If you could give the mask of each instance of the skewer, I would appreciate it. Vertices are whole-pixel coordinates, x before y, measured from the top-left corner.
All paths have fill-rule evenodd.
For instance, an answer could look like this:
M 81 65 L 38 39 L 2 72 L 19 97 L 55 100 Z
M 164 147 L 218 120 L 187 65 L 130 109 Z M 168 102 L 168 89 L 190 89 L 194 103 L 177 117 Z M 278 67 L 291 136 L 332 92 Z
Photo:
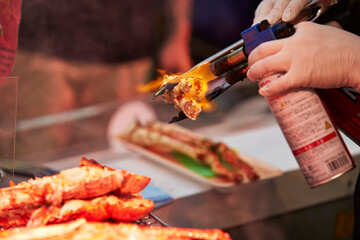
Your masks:
M 153 100 L 157 98 L 159 96 L 163 94 L 164 94 L 167 89 L 171 90 L 179 83 L 167 83 L 156 92 L 153 98 Z

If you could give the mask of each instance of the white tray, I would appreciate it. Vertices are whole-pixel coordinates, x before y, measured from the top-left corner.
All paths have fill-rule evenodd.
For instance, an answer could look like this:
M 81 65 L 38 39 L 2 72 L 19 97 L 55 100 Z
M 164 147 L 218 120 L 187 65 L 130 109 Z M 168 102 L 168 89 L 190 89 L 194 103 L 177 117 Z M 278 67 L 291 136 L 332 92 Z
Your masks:
M 217 177 L 206 178 L 192 171 L 187 168 L 180 162 L 173 157 L 172 157 L 170 153 L 159 152 L 134 144 L 123 139 L 118 139 L 123 146 L 132 151 L 139 153 L 148 158 L 158 163 L 168 167 L 176 171 L 203 183 L 212 185 L 213 187 L 220 188 L 227 188 L 234 187 L 237 183 L 223 178 Z M 281 170 L 259 160 L 253 157 L 247 155 L 238 151 L 238 155 L 245 161 L 250 164 L 259 175 L 261 180 L 279 176 L 283 173 Z M 245 184 L 250 181 L 246 179 L 239 184 Z

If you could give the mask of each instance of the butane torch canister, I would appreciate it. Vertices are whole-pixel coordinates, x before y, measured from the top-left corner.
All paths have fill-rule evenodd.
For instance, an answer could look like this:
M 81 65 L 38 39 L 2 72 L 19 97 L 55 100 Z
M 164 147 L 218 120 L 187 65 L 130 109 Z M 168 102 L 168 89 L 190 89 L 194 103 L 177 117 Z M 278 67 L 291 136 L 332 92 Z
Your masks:
M 308 184 L 313 188 L 326 183 L 338 177 L 354 168 L 355 164 L 339 132 L 327 110 L 320 98 L 313 89 L 300 90 L 290 91 L 274 97 L 266 99 L 289 145 Z M 276 81 L 281 74 L 274 74 L 261 81 L 261 84 L 267 84 L 272 81 Z

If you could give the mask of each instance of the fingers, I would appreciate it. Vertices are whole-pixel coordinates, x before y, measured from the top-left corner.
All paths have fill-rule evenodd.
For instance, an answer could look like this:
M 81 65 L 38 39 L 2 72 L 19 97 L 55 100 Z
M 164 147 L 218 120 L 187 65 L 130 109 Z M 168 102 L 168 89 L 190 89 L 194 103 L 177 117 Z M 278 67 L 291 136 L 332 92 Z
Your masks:
M 282 15 L 282 19 L 284 22 L 288 22 L 296 18 L 296 17 L 305 6 L 306 4 L 310 2 L 310 0 L 292 0 L 287 6 L 284 10 L 284 11 Z
M 270 24 L 274 24 L 278 22 L 281 18 L 285 9 L 289 3 L 291 1 L 289 0 L 283 0 L 279 1 L 276 1 L 273 7 L 273 8 L 265 18 L 269 21 Z
M 283 39 L 263 43 L 251 52 L 248 61 L 250 68 L 247 74 L 247 76 L 250 80 L 254 81 L 261 78 L 266 75 L 273 72 L 285 71 L 288 70 L 289 63 L 288 62 L 288 58 L 281 57 L 282 54 L 280 52 L 282 48 L 283 44 Z
M 262 59 L 253 64 L 250 68 L 247 74 L 248 79 L 255 81 L 262 78 L 267 75 L 273 73 L 284 72 L 288 71 L 289 67 L 289 63 L 288 62 L 285 58 L 281 57 L 282 56 L 281 52 L 276 54 L 272 55 Z
M 288 22 L 296 18 L 296 17 L 304 7 L 308 3 L 312 0 L 263 0 L 256 9 L 255 13 L 255 17 L 253 21 L 253 25 L 260 22 L 266 18 L 270 24 L 276 24 L 279 20 L 283 20 L 284 22 Z
M 278 52 L 282 49 L 284 43 L 284 39 L 279 39 L 281 40 L 277 40 L 265 42 L 261 44 L 253 50 L 249 56 L 248 61 L 249 66 L 261 59 L 274 54 Z
M 274 1 L 272 0 L 265 0 L 260 3 L 255 11 L 255 16 L 253 21 L 253 25 L 259 23 L 266 18 L 263 18 L 270 12 L 274 5 Z

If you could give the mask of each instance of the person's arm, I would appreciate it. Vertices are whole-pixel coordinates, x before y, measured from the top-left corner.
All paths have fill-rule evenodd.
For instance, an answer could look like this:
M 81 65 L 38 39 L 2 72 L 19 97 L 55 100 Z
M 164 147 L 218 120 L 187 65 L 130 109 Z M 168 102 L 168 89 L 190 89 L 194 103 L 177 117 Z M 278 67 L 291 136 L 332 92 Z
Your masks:
M 300 88 L 304 87 L 319 88 L 353 87 L 360 93 L 360 37 L 346 31 L 329 26 L 322 25 L 309 22 L 304 22 L 297 25 L 295 34 L 291 37 L 264 43 L 251 52 L 249 59 L 249 64 L 250 68 L 247 75 L 250 80 L 255 81 L 264 77 L 272 73 L 285 73 L 276 81 L 272 82 L 259 90 L 259 93 L 264 96 L 272 96 L 289 89 Z
M 191 36 L 191 13 L 192 8 L 193 0 L 176 0 L 172 1 L 167 1 L 167 8 L 169 16 L 170 22 L 168 25 L 168 30 L 169 28 L 167 39 L 160 53 L 160 67 L 167 71 L 176 72 L 182 72 L 188 70 L 192 65 L 192 61 L 190 57 L 190 52 L 189 47 Z

